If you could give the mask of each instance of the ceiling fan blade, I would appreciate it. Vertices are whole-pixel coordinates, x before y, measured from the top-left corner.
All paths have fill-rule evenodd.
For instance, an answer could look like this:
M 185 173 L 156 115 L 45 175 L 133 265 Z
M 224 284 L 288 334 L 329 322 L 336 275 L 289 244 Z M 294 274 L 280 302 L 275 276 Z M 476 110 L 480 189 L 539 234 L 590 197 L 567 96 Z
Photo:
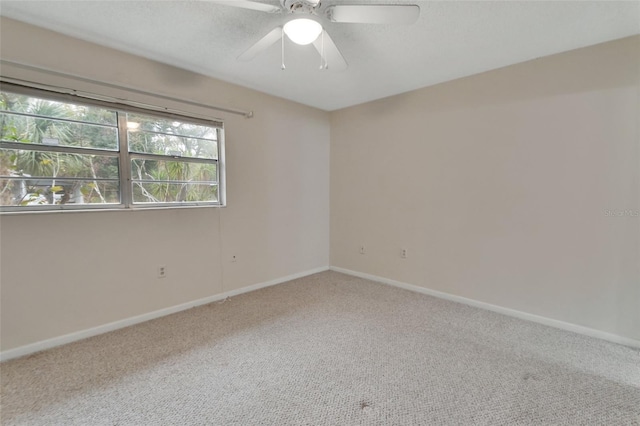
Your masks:
M 326 31 L 322 31 L 324 32 L 313 42 L 314 46 L 320 55 L 324 57 L 326 68 L 332 71 L 343 71 L 347 69 L 348 65 L 335 43 Z
M 234 7 L 253 10 L 270 13 L 278 13 L 282 11 L 280 7 L 268 4 L 261 3 L 253 1 L 245 0 L 212 0 L 213 3 Z
M 416 22 L 420 15 L 420 7 L 417 5 L 335 5 L 327 8 L 326 13 L 328 19 L 333 22 L 346 23 L 395 24 L 411 24 Z
M 251 60 L 260 53 L 278 41 L 282 38 L 282 27 L 276 27 L 265 36 L 253 45 L 243 53 L 237 58 L 240 61 L 249 61 Z

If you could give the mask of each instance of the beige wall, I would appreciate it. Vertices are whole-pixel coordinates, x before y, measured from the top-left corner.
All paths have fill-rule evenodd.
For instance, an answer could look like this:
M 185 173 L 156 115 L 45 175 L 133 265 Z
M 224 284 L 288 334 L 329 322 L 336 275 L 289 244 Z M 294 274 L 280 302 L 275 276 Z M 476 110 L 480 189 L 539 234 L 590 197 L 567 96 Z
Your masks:
M 6 350 L 240 288 L 328 266 L 329 209 L 329 151 L 330 125 L 328 113 L 78 40 L 3 18 L 0 26 L 1 58 L 200 102 L 254 110 L 255 118 L 251 119 L 163 101 L 162 105 L 196 113 L 213 115 L 224 120 L 226 131 L 227 176 L 227 207 L 173 210 L 30 214 L 0 217 L 1 350 Z M 68 87 L 155 104 L 159 101 L 77 82 L 3 66 L 1 75 Z M 167 265 L 167 278 L 156 279 L 156 269 L 159 264 Z
M 639 192 L 640 37 L 633 37 L 528 62 L 335 112 L 331 116 L 331 265 L 444 292 L 640 340 L 640 216 L 608 217 L 604 211 L 640 210 Z M 408 259 L 399 258 L 402 247 L 408 249 Z M 366 255 L 359 254 L 359 244 L 366 245 Z

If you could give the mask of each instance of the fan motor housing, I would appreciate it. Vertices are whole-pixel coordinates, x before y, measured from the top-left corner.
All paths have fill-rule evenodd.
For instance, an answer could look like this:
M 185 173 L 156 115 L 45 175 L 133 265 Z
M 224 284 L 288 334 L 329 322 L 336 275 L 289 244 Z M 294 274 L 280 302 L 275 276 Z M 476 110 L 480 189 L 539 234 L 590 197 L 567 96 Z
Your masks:
M 320 6 L 321 0 L 281 0 L 282 7 L 289 13 L 302 13 L 313 14 Z

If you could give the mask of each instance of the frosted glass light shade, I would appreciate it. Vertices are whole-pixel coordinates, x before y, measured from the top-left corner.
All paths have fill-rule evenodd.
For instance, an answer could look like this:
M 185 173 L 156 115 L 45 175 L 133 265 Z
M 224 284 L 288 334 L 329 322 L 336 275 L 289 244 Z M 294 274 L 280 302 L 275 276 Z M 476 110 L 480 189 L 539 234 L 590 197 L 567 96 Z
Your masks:
M 290 40 L 299 45 L 306 45 L 311 43 L 316 40 L 322 31 L 322 26 L 317 22 L 310 19 L 300 18 L 289 21 L 285 24 L 283 30 Z

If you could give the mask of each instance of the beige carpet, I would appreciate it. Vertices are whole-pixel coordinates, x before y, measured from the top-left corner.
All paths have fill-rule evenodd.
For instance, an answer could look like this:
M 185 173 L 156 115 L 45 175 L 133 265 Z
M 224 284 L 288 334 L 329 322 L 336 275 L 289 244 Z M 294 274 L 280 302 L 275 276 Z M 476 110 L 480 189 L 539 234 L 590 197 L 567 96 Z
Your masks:
M 2 400 L 2 424 L 9 425 L 640 425 L 640 351 L 332 272 L 325 272 L 86 340 L 0 365 Z

